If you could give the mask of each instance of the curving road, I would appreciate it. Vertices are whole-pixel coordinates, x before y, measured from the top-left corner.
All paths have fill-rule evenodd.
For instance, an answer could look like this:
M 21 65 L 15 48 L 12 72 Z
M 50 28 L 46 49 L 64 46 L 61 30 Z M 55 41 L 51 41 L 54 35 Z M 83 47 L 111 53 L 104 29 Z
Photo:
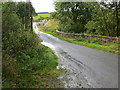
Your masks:
M 66 82 L 64 80 L 65 86 L 66 87 L 81 87 L 78 85 L 82 85 L 83 87 L 90 88 L 88 87 L 97 88 L 118 88 L 118 55 L 113 54 L 98 50 L 86 47 L 74 44 L 61 40 L 49 34 L 41 32 L 37 27 L 36 23 L 34 23 L 34 30 L 37 35 L 38 33 L 39 38 L 43 40 L 42 45 L 43 43 L 46 47 L 47 46 L 52 49 L 59 58 L 59 66 L 58 68 L 62 67 L 67 69 L 69 70 L 69 74 L 61 77 L 64 78 L 66 77 L 72 81 Z

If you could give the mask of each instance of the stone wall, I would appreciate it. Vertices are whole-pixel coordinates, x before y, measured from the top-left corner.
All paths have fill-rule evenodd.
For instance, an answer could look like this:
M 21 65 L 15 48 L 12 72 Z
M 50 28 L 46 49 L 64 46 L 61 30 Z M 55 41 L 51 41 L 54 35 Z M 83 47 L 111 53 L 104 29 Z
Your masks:
M 114 43 L 118 42 L 119 38 L 113 37 L 102 36 L 92 35 L 85 34 L 81 34 L 67 33 L 56 30 L 56 34 L 57 33 L 62 36 L 73 38 L 78 37 L 82 37 L 87 39 L 92 38 L 97 38 L 104 41 L 114 42 Z

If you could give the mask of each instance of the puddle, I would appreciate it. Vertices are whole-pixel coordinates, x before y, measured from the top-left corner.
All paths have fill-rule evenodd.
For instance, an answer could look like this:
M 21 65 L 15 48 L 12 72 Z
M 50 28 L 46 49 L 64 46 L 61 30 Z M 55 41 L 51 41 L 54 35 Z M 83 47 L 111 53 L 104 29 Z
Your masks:
M 58 48 L 55 46 L 47 42 L 43 41 L 44 42 L 40 43 L 52 49 L 56 55 L 57 55 L 59 59 L 58 60 L 58 64 L 57 69 L 66 69 L 67 71 L 66 73 L 62 74 L 57 78 L 60 79 L 63 84 L 64 84 L 64 88 L 80 88 L 84 87 L 86 88 L 90 88 L 92 87 L 89 82 L 89 85 L 86 79 L 86 78 L 87 77 L 82 74 L 83 66 L 82 62 L 78 61 L 74 58 L 73 58 L 65 52 L 59 48 Z
M 91 71 L 93 70 L 90 70 L 90 68 L 86 66 L 81 62 L 79 61 L 81 60 L 77 60 L 69 55 L 67 52 L 63 51 L 64 49 L 59 48 L 58 46 L 53 44 L 54 43 L 48 43 L 49 41 L 47 42 L 43 40 L 41 43 L 42 44 L 52 49 L 54 53 L 58 56 L 58 66 L 55 68 L 60 69 L 65 69 L 66 71 L 65 73 L 59 74 L 61 75 L 57 78 L 64 84 L 64 88 L 90 88 L 97 87 L 97 84 L 95 85 L 95 83 L 90 77 L 87 77 L 91 74 L 95 74 L 92 72 Z M 42 34 L 42 32 L 37 30 L 39 29 L 36 27 L 35 31 L 38 35 Z M 46 40 L 49 40 L 50 36 L 49 34 L 49 37 L 45 37 L 49 39 Z M 90 73 L 88 73 L 89 71 Z M 92 82 L 93 82 L 94 82 L 93 84 Z M 94 85 L 96 86 L 94 86 L 92 85 Z
M 52 49 L 53 50 L 55 50 L 55 46 L 51 44 L 44 41 L 40 43 L 43 44 L 43 45 L 48 47 Z

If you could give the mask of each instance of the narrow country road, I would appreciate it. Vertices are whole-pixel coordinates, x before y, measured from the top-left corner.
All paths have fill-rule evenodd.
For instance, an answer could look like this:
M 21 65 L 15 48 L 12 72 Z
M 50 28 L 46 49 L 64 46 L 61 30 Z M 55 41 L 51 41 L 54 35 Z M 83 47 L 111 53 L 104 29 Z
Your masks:
M 33 25 L 35 33 L 38 34 L 39 38 L 43 41 L 42 44 L 46 46 L 47 46 L 53 50 L 58 57 L 59 58 L 58 63 L 59 61 L 59 66 L 56 68 L 60 68 L 61 67 L 69 70 L 69 74 L 61 76 L 60 78 L 67 78 L 71 80 L 69 82 L 63 81 L 65 83 L 65 87 L 81 87 L 78 85 L 82 85 L 83 87 L 90 88 L 88 87 L 97 88 L 117 88 L 118 86 L 118 55 L 113 54 L 98 50 L 74 44 L 61 40 L 49 34 L 41 32 L 37 27 L 36 23 L 33 24 Z

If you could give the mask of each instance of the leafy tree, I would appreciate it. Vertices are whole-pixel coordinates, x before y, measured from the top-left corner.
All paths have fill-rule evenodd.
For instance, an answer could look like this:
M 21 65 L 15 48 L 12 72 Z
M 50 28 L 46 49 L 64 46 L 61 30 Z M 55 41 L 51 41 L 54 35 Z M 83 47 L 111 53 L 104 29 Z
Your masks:
M 90 3 L 84 2 L 56 2 L 55 5 L 56 12 L 52 13 L 52 18 L 58 19 L 60 23 L 59 24 L 59 30 L 61 30 L 65 32 L 71 32 L 82 33 L 97 34 L 109 36 L 119 36 L 120 20 L 119 13 L 120 15 L 120 2 L 110 2 L 103 1 L 105 2 L 88 2 Z
M 31 49 L 32 51 L 33 47 L 35 52 L 38 48 L 35 47 L 38 46 L 39 42 L 39 41 L 36 35 L 35 34 L 28 31 L 23 30 L 23 27 L 22 20 L 19 15 L 18 17 L 17 8 L 17 3 L 13 2 L 6 2 L 2 4 L 2 68 L 3 66 L 2 74 L 2 78 L 3 86 L 6 87 L 21 87 L 22 83 L 25 83 L 26 79 L 23 77 L 27 76 L 28 73 L 29 71 L 24 72 L 25 69 L 23 69 L 25 65 L 25 64 L 29 62 L 29 59 L 28 59 L 26 54 L 23 52 L 29 49 Z M 20 58 L 21 59 L 17 59 L 19 58 L 21 53 L 25 55 Z M 29 84 L 24 85 L 27 87 L 28 85 Z M 24 58 L 27 58 L 25 61 L 24 60 Z M 31 27 L 27 28 L 30 29 L 30 28 Z M 24 62 L 22 62 L 23 59 Z M 25 74 L 26 72 L 27 74 Z M 30 76 L 29 78 L 31 78 Z
M 22 19 L 22 23 L 24 24 L 24 28 L 28 30 L 30 26 L 32 29 L 32 16 L 35 15 L 35 10 L 31 4 L 32 3 L 26 2 L 19 2 L 17 5 L 17 12 L 18 16 Z
M 88 3 L 78 2 L 56 2 L 55 5 L 56 12 L 52 14 L 52 15 L 56 17 L 56 19 L 60 20 L 60 30 L 64 31 L 73 32 L 78 32 L 76 33 L 80 32 L 84 32 L 85 29 L 84 24 L 86 24 L 87 20 L 88 22 L 91 17 L 90 12 L 90 10 L 87 5 L 88 5 Z

